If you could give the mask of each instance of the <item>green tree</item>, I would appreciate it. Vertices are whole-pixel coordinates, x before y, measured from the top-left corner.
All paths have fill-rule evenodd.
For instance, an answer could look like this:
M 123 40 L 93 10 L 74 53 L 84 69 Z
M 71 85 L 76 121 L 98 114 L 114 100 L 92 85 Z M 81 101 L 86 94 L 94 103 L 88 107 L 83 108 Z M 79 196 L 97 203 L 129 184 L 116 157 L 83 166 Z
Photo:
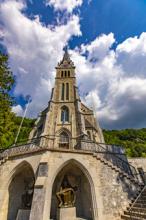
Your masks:
M 2 148 L 6 147 L 10 144 L 12 144 L 12 140 L 14 125 L 13 118 L 15 117 L 14 113 L 11 112 L 11 107 L 13 103 L 13 99 L 10 95 L 9 93 L 14 83 L 14 77 L 8 65 L 8 56 L 1 53 L 0 54 L 0 148 Z

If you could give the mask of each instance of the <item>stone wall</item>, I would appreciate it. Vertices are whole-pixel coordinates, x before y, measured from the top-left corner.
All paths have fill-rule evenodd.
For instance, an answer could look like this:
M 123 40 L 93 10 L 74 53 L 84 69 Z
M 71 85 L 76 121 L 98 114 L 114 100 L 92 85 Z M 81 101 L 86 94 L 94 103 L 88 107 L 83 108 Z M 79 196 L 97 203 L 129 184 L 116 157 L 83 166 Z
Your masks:
M 135 168 L 137 168 L 142 167 L 145 172 L 146 172 L 146 158 L 129 158 L 128 160 L 131 165 L 135 166 Z
M 0 182 L 2 183 L 0 186 L 0 220 L 7 220 L 7 216 L 9 203 L 9 193 L 8 189 L 10 184 L 13 177 L 16 173 L 18 169 L 25 163 L 27 163 L 31 166 L 33 171 L 36 178 L 34 189 L 34 193 L 31 210 L 30 217 L 31 220 L 48 220 L 50 216 L 51 205 L 52 195 L 52 190 L 55 179 L 58 174 L 63 171 L 64 175 L 66 167 L 69 163 L 72 167 L 76 166 L 85 175 L 88 182 L 91 188 L 92 211 L 93 219 L 96 220 L 119 220 L 121 214 L 128 204 L 131 198 L 133 198 L 136 193 L 137 189 L 135 185 L 130 182 L 126 177 L 123 177 L 117 172 L 113 169 L 96 158 L 92 153 L 85 152 L 65 151 L 60 150 L 52 151 L 45 151 L 42 153 L 34 153 L 29 155 L 19 156 L 12 158 L 3 164 L 0 168 Z M 137 161 L 143 161 L 139 159 L 131 161 L 132 164 L 137 162 L 138 165 L 142 163 Z M 143 162 L 143 167 L 144 165 L 146 161 L 144 158 Z M 89 204 L 84 204 L 85 207 Z

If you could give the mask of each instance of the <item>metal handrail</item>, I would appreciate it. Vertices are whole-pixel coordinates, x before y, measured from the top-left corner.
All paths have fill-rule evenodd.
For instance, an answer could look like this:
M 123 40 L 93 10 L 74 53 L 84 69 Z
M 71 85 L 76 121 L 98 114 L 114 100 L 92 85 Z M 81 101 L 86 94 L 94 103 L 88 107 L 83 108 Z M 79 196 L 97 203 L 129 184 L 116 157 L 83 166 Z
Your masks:
M 83 149 L 87 151 L 92 151 L 96 153 L 103 153 L 104 155 L 104 159 L 105 159 L 110 162 L 114 165 L 118 167 L 118 168 L 139 181 L 138 176 L 138 174 L 135 168 L 135 167 L 130 164 L 126 160 L 127 159 L 125 154 L 123 153 L 118 153 L 114 151 L 114 152 L 109 150 L 110 145 L 99 143 L 93 142 L 91 143 L 94 143 L 94 148 L 90 147 L 92 146 L 87 147 L 83 145 Z M 83 139 L 83 140 L 80 141 L 85 143 L 88 142 L 90 143 L 91 141 Z M 108 147 L 103 147 L 106 146 Z M 125 161 L 124 159 L 125 158 Z
M 136 171 L 135 167 L 130 164 L 126 161 L 121 158 L 116 154 L 112 153 L 111 152 L 107 150 L 106 152 L 109 154 L 113 154 L 111 155 L 116 158 L 117 159 L 118 159 L 118 161 L 122 162 L 120 163 L 119 162 L 118 164 L 116 159 L 114 162 L 116 162 L 116 164 L 115 165 L 121 169 L 121 168 L 120 164 L 122 163 L 123 164 L 127 165 L 125 166 L 129 168 L 127 171 L 129 171 L 125 173 L 129 174 L 127 175 L 132 175 L 134 177 L 138 180 L 138 177 L 137 176 L 139 175 Z M 104 149 L 102 145 L 100 144 L 98 144 L 100 147 Z M 109 161 L 109 158 L 107 158 L 105 159 Z M 123 169 L 125 167 L 123 166 L 122 166 Z M 126 171 L 125 169 L 122 170 Z M 113 162 L 112 160 L 113 165 L 114 163 Z M 130 174 L 129 172 L 130 171 Z
M 76 146 L 82 142 L 83 144 L 85 141 L 86 145 L 83 145 L 83 148 L 76 148 L 79 149 L 91 152 L 102 153 L 105 155 L 105 159 L 108 161 L 112 162 L 112 164 L 116 166 L 129 175 L 130 175 L 138 179 L 136 169 L 126 161 L 117 155 L 126 155 L 122 152 L 119 152 L 119 153 L 109 150 L 109 147 L 111 146 L 112 148 L 112 145 L 107 145 L 108 144 L 95 142 L 94 141 L 87 139 L 82 139 L 78 137 L 76 138 L 71 138 L 69 137 L 68 139 L 70 143 L 72 140 L 76 140 Z M 27 145 L 35 144 L 36 146 L 40 146 L 41 144 L 41 140 L 46 139 L 50 140 L 54 140 L 56 137 L 59 138 L 61 137 L 58 135 L 45 135 L 35 138 L 29 139 L 20 143 L 17 143 L 8 148 L 2 149 L 0 149 L 0 153 L 2 153 L 7 150 L 23 146 L 24 144 Z M 87 146 L 87 148 L 85 147 L 84 149 L 84 146 Z M 75 145 L 74 148 L 76 149 Z M 115 144 L 114 146 L 116 146 Z M 114 149 L 116 149 L 115 147 Z M 126 156 L 125 157 L 126 159 Z
M 141 195 L 144 191 L 146 189 L 146 185 L 145 185 L 137 197 L 132 204 L 129 210 L 130 215 L 130 219 L 132 220 L 132 214 L 131 216 L 132 210 L 132 209 L 136 203 L 138 199 L 139 199 Z M 140 212 L 140 214 L 141 214 L 141 213 Z

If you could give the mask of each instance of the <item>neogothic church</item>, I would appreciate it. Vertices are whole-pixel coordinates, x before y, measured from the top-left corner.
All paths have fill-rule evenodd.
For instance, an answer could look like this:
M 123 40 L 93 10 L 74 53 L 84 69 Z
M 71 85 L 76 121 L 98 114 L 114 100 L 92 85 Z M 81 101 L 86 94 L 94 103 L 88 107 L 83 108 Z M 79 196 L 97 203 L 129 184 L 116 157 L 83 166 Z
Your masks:
M 76 74 L 74 64 L 66 50 L 62 60 L 57 64 L 56 71 L 55 85 L 52 91 L 51 97 L 47 107 L 40 115 L 36 122 L 34 127 L 30 134 L 29 139 L 26 144 L 18 144 L 8 149 L 0 150 L 0 220 L 114 220 L 127 219 L 131 220 L 146 219 L 146 198 L 145 179 L 146 159 L 129 159 L 128 160 L 122 147 L 113 145 L 109 145 L 104 142 L 102 131 L 96 119 L 92 110 L 81 102 L 76 83 Z

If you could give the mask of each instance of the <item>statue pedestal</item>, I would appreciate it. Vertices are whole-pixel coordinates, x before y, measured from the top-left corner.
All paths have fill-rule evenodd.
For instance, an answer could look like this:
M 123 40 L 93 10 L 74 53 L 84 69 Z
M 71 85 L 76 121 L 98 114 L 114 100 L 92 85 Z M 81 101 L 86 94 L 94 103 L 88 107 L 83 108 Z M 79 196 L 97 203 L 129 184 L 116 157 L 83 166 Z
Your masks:
M 76 208 L 74 207 L 68 207 L 66 208 L 60 208 L 59 211 L 59 220 L 76 220 L 77 219 L 76 216 Z
M 16 220 L 28 220 L 30 215 L 30 210 L 20 209 L 18 211 Z

